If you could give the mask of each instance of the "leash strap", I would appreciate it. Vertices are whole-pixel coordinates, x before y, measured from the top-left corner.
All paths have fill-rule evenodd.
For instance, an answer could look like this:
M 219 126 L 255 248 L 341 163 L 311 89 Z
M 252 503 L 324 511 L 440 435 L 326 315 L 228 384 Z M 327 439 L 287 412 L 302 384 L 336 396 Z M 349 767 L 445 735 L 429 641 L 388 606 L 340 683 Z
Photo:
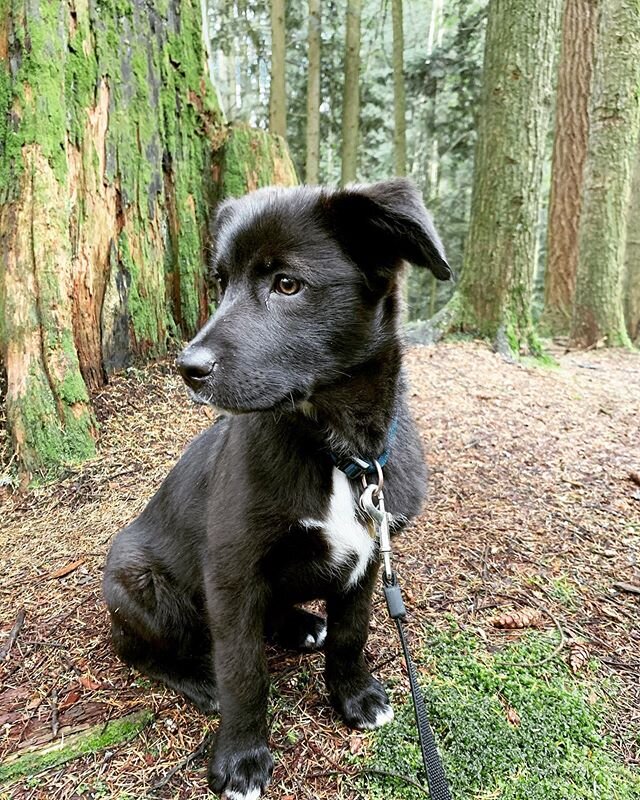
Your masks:
M 411 657 L 403 624 L 406 618 L 406 611 L 396 575 L 392 568 L 392 559 L 390 536 L 390 514 L 386 512 L 382 488 L 384 480 L 381 466 L 374 461 L 378 475 L 378 484 L 367 484 L 364 478 L 365 487 L 360 499 L 361 507 L 372 521 L 377 533 L 380 554 L 383 564 L 383 588 L 390 618 L 394 620 L 397 628 L 409 677 L 410 686 L 420 745 L 431 800 L 452 800 L 443 766 L 429 721 L 423 696 L 420 689 L 414 664 Z
M 451 800 L 451 796 L 443 765 L 436 744 L 435 738 L 429 722 L 424 699 L 418 681 L 414 663 L 411 657 L 403 623 L 406 617 L 406 613 L 399 585 L 394 573 L 391 584 L 384 580 L 384 592 L 390 617 L 395 623 L 399 636 L 408 673 L 420 746 L 427 779 L 430 796 L 432 800 Z

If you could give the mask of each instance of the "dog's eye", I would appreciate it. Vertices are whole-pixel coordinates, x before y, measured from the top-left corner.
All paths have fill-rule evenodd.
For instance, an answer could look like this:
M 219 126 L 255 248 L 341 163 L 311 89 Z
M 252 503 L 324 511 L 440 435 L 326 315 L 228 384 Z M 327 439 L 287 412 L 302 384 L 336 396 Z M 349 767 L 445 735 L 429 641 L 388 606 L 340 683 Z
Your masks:
M 299 292 L 302 284 L 299 280 L 283 275 L 279 275 L 275 277 L 274 290 L 278 293 L 286 295 L 293 295 Z

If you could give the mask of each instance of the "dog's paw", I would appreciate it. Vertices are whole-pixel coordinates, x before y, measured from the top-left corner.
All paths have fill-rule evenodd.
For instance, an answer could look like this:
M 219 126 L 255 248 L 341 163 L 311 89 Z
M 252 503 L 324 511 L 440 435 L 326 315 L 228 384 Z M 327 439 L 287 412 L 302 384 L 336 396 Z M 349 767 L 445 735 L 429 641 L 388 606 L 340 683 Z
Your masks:
M 392 721 L 394 717 L 393 710 L 389 702 L 387 694 L 381 684 L 375 679 L 369 676 L 369 680 L 364 685 L 357 689 L 349 691 L 343 691 L 339 690 L 332 693 L 333 704 L 348 726 L 357 729 L 374 729 L 382 726 Z
M 291 649 L 311 651 L 318 650 L 323 647 L 327 633 L 326 620 L 320 616 L 300 608 L 294 607 L 280 620 L 273 636 L 274 640 L 280 645 Z
M 216 747 L 209 762 L 208 771 L 208 784 L 212 792 L 222 795 L 227 800 L 257 800 L 269 784 L 273 768 L 273 759 L 266 745 L 260 745 L 244 749 L 234 750 L 224 747 Z

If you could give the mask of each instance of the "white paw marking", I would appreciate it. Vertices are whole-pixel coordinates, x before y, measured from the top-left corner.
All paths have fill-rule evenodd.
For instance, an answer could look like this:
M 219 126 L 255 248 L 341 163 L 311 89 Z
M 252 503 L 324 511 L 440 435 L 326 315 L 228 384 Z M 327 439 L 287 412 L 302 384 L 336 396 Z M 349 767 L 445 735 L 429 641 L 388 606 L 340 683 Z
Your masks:
M 365 526 L 360 523 L 356 516 L 356 505 L 349 480 L 343 472 L 333 467 L 333 481 L 328 510 L 322 520 L 308 519 L 301 520 L 300 524 L 308 528 L 321 528 L 328 541 L 331 562 L 337 569 L 355 555 L 357 559 L 355 566 L 346 584 L 347 588 L 354 587 L 363 576 L 374 552 L 374 541 L 369 535 Z
M 386 706 L 377 712 L 375 722 L 373 723 L 363 721 L 360 727 L 363 729 L 373 730 L 391 722 L 394 718 L 393 708 L 389 705 L 384 705 Z
M 308 634 L 305 639 L 305 647 L 311 647 L 315 646 L 316 642 L 316 640 L 312 634 Z
M 243 793 L 231 790 L 225 791 L 224 797 L 228 800 L 258 800 L 261 794 L 261 790 L 257 787 L 252 787 L 247 793 Z

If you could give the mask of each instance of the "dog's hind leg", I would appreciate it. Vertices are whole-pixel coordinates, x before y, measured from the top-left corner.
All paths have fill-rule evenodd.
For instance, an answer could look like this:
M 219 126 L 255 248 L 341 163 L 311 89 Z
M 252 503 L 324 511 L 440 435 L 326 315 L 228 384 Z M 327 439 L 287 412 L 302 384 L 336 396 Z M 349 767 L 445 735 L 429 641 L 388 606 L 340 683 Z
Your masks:
M 209 629 L 203 601 L 174 585 L 166 570 L 148 558 L 130 529 L 124 529 L 115 540 L 106 564 L 104 578 L 104 593 L 110 613 L 113 646 L 119 657 L 153 679 L 160 680 L 184 695 L 206 713 L 211 713 L 218 709 Z
M 279 607 L 271 610 L 267 618 L 267 637 L 283 647 L 296 650 L 318 650 L 323 647 L 327 631 L 327 626 L 325 618 L 295 606 L 283 608 Z

